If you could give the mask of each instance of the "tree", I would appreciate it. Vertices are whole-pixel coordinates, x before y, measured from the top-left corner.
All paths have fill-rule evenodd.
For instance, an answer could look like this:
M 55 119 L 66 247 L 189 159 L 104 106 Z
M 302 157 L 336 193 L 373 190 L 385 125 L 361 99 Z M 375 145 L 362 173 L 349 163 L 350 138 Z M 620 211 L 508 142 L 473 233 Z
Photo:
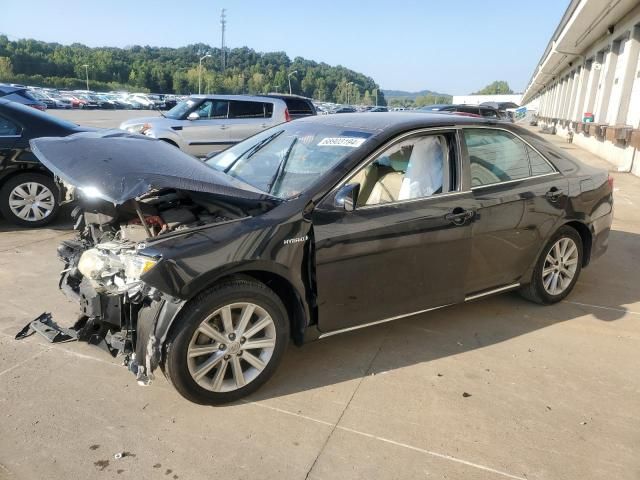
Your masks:
M 472 94 L 475 95 L 488 95 L 509 94 L 513 94 L 513 92 L 506 81 L 494 81 L 479 91 Z
M 221 50 L 201 43 L 175 48 L 130 45 L 125 48 L 103 47 L 93 48 L 77 43 L 70 45 L 43 42 L 31 39 L 10 41 L 6 35 L 0 35 L 0 80 L 37 86 L 69 89 L 85 88 L 85 69 L 83 65 L 88 65 L 91 89 L 99 90 L 150 91 L 160 93 L 188 94 L 197 92 L 200 75 L 199 59 L 204 52 L 211 52 L 211 57 L 203 61 L 201 80 L 202 92 L 231 94 L 244 93 L 288 92 L 288 73 L 298 71 L 291 78 L 292 89 L 295 93 L 325 101 L 374 103 L 374 91 L 378 91 L 378 105 L 386 105 L 386 99 L 373 79 L 342 66 L 333 66 L 299 57 L 292 60 L 283 52 L 261 53 L 247 47 L 226 49 L 226 69 L 222 71 Z
M 10 58 L 6 57 L 0 57 L 0 80 L 5 81 L 11 79 L 14 75 Z

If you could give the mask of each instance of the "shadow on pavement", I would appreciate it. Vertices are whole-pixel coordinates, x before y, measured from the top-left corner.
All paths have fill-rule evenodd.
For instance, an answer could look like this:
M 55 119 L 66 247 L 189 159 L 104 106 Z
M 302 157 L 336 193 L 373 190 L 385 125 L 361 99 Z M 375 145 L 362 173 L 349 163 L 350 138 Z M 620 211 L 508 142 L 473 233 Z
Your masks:
M 365 375 L 374 374 L 427 362 L 500 343 L 563 322 L 590 314 L 602 321 L 615 321 L 625 316 L 627 310 L 625 306 L 640 301 L 640 272 L 637 268 L 640 252 L 640 235 L 612 230 L 609 251 L 583 271 L 580 280 L 565 302 L 550 306 L 542 306 L 528 302 L 515 293 L 506 294 L 467 304 L 463 304 L 389 323 L 326 338 L 299 348 L 291 346 L 275 376 L 248 400 L 262 400 L 297 393 L 359 378 Z M 604 306 L 606 308 L 593 308 L 579 303 Z

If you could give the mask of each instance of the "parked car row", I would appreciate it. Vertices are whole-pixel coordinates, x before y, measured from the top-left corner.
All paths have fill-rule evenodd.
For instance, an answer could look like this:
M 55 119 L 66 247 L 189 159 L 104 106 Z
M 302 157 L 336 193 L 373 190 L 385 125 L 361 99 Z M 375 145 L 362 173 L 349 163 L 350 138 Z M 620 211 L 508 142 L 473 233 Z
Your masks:
M 310 99 L 294 95 L 275 94 L 260 96 L 224 95 L 194 95 L 179 103 L 173 108 L 161 116 L 137 118 L 128 120 L 121 124 L 120 128 L 132 133 L 137 133 L 162 140 L 192 155 L 203 156 L 216 153 L 238 143 L 248 137 L 276 125 L 300 118 L 316 115 L 315 107 Z
M 0 84 L 0 96 L 3 88 L 9 88 L 16 89 L 20 95 L 36 103 L 30 105 L 43 110 L 48 108 L 53 109 L 129 109 L 168 110 L 174 107 L 184 96 L 164 94 L 130 93 L 125 91 L 97 92 L 86 90 L 63 90 L 11 84 L 11 85 Z

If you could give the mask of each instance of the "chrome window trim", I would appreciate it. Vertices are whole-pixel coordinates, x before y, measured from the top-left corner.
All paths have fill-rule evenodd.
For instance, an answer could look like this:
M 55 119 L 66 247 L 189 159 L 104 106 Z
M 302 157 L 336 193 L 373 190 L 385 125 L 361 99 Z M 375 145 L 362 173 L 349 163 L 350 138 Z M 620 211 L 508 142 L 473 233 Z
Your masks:
M 558 175 L 561 173 L 556 171 L 549 173 L 526 177 L 519 179 L 493 183 L 489 184 L 474 186 L 476 187 L 471 187 L 471 191 L 475 191 L 480 189 L 493 187 L 511 184 L 513 183 L 522 182 L 534 179 L 550 176 Z
M 338 182 L 334 188 L 333 188 L 318 201 L 318 204 L 322 202 L 345 185 L 373 160 L 384 151 L 394 145 L 403 141 L 409 137 L 419 135 L 425 133 L 437 133 L 437 132 L 458 134 L 459 126 L 438 126 L 436 127 L 428 127 L 410 131 L 395 137 L 379 147 L 362 160 L 355 168 Z M 457 138 L 455 147 L 458 152 L 456 160 L 457 178 L 456 184 L 453 191 L 436 194 L 430 196 L 372 205 L 356 207 L 353 211 L 357 211 L 366 208 L 395 205 L 405 203 L 417 201 L 421 201 L 433 198 L 442 198 L 443 196 L 455 194 L 470 193 L 470 191 L 460 191 L 462 180 L 462 168 L 463 168 L 460 148 Z
M 469 194 L 473 192 L 470 190 L 466 190 L 464 191 L 459 191 L 436 194 L 429 196 L 396 201 L 392 202 L 381 203 L 369 205 L 364 205 L 356 208 L 357 211 L 374 209 L 383 207 L 401 205 L 421 201 L 425 201 L 438 199 L 452 196 L 456 196 L 464 194 Z
M 0 135 L 0 138 L 21 138 L 22 135 Z
M 464 139 L 464 130 L 471 129 L 483 129 L 497 131 L 504 131 L 518 139 L 541 156 L 551 168 L 553 171 L 548 173 L 537 175 L 531 175 L 518 179 L 475 186 L 471 186 L 471 191 L 478 189 L 500 185 L 504 185 L 536 178 L 559 174 L 561 173 L 549 159 L 536 148 L 516 133 L 504 128 L 489 126 L 474 126 L 464 125 L 466 126 L 461 126 L 462 134 L 468 154 L 469 147 L 466 144 L 466 139 Z M 524 153 L 527 153 L 527 158 L 529 162 L 529 168 L 531 173 L 531 160 L 527 152 Z M 470 168 L 471 161 L 469 157 L 469 166 Z

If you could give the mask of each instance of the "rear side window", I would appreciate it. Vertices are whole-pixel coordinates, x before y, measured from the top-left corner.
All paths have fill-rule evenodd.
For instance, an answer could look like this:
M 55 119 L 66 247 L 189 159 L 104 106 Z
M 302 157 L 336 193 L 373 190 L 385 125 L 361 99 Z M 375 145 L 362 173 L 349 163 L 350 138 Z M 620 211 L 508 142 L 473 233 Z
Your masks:
M 526 148 L 530 163 L 531 167 L 531 171 L 532 175 L 541 175 L 554 172 L 554 170 L 546 160 L 536 151 L 527 145 Z
M 464 129 L 464 136 L 470 160 L 471 186 L 475 187 L 522 179 L 530 177 L 530 166 L 525 143 L 509 133 L 501 130 L 481 129 Z
M 241 119 L 244 118 L 270 118 L 272 115 L 273 105 L 269 103 L 245 101 L 230 101 L 229 118 Z
M 0 117 L 0 137 L 9 136 L 14 136 L 19 135 L 21 130 L 19 126 L 6 118 Z
M 457 113 L 458 112 L 474 114 L 478 115 L 480 112 L 479 113 L 479 108 L 475 107 L 460 107 L 456 108 Z
M 284 100 L 287 106 L 289 113 L 293 115 L 313 115 L 314 113 L 312 105 L 311 106 L 309 102 L 302 99 L 294 98 L 285 98 Z
M 491 109 L 480 109 L 481 114 L 483 117 L 492 118 L 498 118 L 497 112 Z

